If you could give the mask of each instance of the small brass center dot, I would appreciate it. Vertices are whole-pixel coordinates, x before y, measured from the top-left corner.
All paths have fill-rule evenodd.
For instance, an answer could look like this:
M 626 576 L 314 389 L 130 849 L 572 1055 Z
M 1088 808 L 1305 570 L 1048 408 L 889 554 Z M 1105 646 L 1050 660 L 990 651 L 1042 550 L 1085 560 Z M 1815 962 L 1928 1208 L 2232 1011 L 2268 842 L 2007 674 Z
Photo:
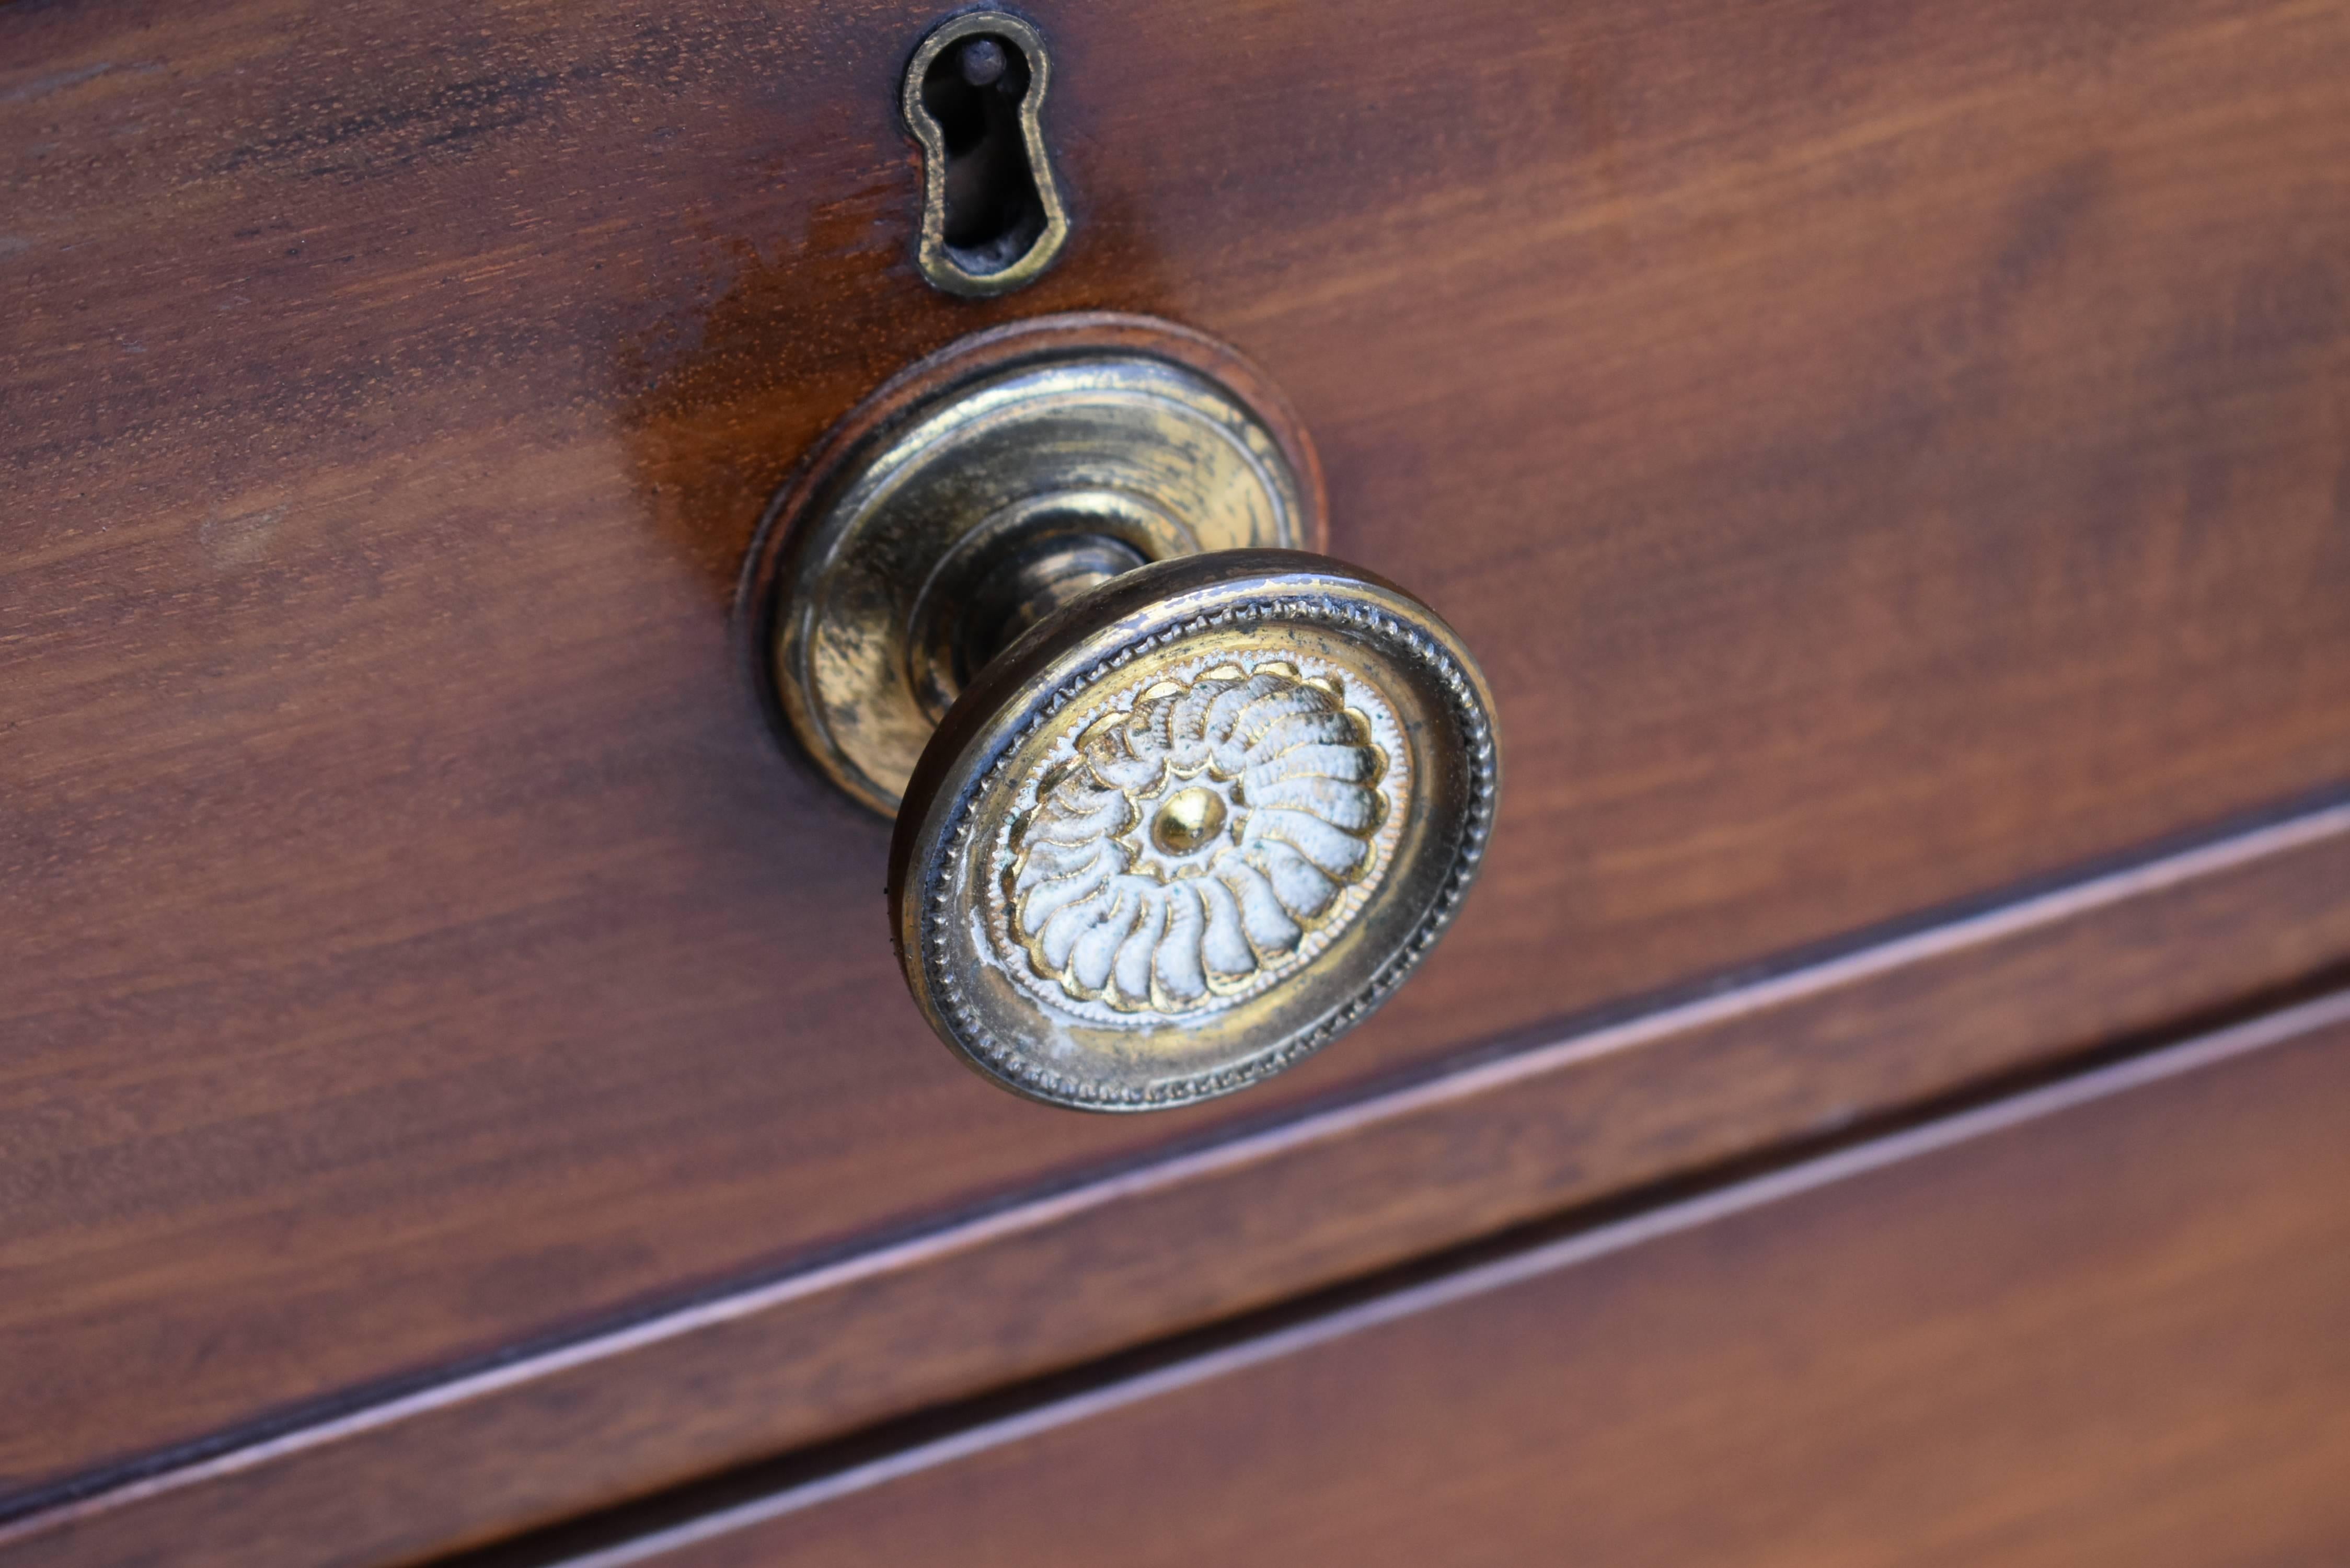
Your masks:
M 1223 828 L 1227 814 L 1223 801 L 1214 793 L 1200 786 L 1183 790 L 1165 802 L 1154 816 L 1149 834 L 1154 846 L 1169 855 L 1190 855 L 1214 838 Z

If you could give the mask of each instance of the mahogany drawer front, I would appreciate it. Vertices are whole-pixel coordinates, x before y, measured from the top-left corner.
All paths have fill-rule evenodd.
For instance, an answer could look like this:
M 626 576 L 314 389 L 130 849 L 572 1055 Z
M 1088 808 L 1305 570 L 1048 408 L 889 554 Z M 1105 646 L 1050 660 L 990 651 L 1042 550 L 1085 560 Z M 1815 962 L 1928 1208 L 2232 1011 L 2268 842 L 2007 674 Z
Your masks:
M 2313 794 L 2350 777 L 2350 576 L 2342 254 L 2350 254 L 2350 15 L 2282 0 L 1888 7 L 1495 4 L 1327 15 L 1119 3 L 1033 6 L 1065 63 L 1050 119 L 1079 223 L 1065 263 L 1033 290 L 986 305 L 933 296 L 907 257 L 916 185 L 889 85 L 931 10 L 905 5 L 317 8 L 242 0 L 196 15 L 71 5 L 0 10 L 1 386 L 11 528 L 0 538 L 4 1071 L 0 1512 L 197 1464 L 743 1284 L 792 1278 L 1534 1043 Z M 888 831 L 777 752 L 745 694 L 728 597 L 760 507 L 816 434 L 913 357 L 984 324 L 1093 306 L 1160 313 L 1237 341 L 1295 399 L 1329 471 L 1335 552 L 1424 589 L 1493 674 L 1510 770 L 1492 864 L 1457 929 L 1399 1000 L 1346 1045 L 1251 1098 L 1145 1123 L 1071 1116 L 996 1096 L 938 1050 L 901 992 L 878 896 Z M 923 1379 L 859 1385 L 874 1345 L 819 1340 L 806 1386 L 854 1388 L 566 1493 L 479 1508 L 450 1529 L 501 1530 L 1215 1315 L 1690 1160 L 1716 1159 L 2161 1020 L 2069 997 L 2046 1032 L 1978 1030 L 1793 1052 L 1729 1110 L 1661 1065 L 1637 1096 L 1704 1113 L 1490 1201 L 1431 1198 L 1396 1232 L 1271 1268 L 1135 1270 L 1066 1341 L 983 1345 Z M 2331 828 L 2312 829 L 2237 924 L 2182 916 L 2197 952 L 2166 960 L 2160 922 L 2091 944 L 2172 1007 L 2215 1007 L 2350 953 Z M 421 1494 L 463 1495 L 464 1474 L 417 1474 Z
M 2210 1565 L 2338 1562 L 2350 1542 L 2350 998 L 2340 996 L 1956 1118 L 1404 1288 L 630 1538 L 533 1545 L 481 1568 L 764 1568 L 769 1564 L 1347 1564 L 1718 1562 L 1825 1568 L 1933 1563 Z

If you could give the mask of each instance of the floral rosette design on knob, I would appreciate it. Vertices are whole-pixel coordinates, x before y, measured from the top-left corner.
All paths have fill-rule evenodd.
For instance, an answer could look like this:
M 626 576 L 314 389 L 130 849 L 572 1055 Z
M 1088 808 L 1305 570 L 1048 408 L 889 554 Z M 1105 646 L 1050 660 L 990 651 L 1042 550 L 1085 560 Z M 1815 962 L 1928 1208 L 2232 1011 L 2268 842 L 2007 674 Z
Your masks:
M 1257 994 L 1324 951 L 1362 907 L 1385 872 L 1408 778 L 1377 735 L 1395 725 L 1386 703 L 1357 680 L 1351 691 L 1336 674 L 1306 674 L 1287 659 L 1265 659 L 1248 669 L 1223 663 L 1188 680 L 1161 680 L 1076 734 L 1073 752 L 1037 779 L 1035 808 L 1010 828 L 994 934 L 1014 962 L 1089 1015 L 1104 1007 L 1139 1025 L 1206 1012 Z

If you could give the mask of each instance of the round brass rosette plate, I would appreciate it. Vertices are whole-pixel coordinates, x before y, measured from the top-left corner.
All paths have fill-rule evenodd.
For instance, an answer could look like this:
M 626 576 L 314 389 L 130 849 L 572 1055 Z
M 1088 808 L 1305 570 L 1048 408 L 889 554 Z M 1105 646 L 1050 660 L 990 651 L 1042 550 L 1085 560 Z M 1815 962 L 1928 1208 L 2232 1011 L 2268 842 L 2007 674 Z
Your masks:
M 907 785 L 892 849 L 890 896 L 895 939 L 913 993 L 939 1033 L 977 1069 L 1019 1093 L 1056 1105 L 1115 1112 L 1159 1109 L 1231 1093 L 1291 1065 L 1366 1018 L 1409 972 L 1448 925 L 1479 867 L 1498 799 L 1499 768 L 1491 697 L 1472 659 L 1434 612 L 1393 585 L 1326 558 L 1286 550 L 1225 550 L 1131 569 L 1044 619 L 980 670 L 944 718 Z
M 885 385 L 827 435 L 777 498 L 754 547 L 743 593 L 766 663 L 761 681 L 807 754 L 843 789 L 877 811 L 892 812 L 933 730 L 986 652 L 984 631 L 963 623 L 1059 540 L 1105 556 L 1099 573 L 1215 550 L 1318 546 L 1322 525 L 1321 482 L 1310 445 L 1279 394 L 1234 350 L 1194 332 L 1145 317 L 1090 313 L 1044 317 L 964 338 Z

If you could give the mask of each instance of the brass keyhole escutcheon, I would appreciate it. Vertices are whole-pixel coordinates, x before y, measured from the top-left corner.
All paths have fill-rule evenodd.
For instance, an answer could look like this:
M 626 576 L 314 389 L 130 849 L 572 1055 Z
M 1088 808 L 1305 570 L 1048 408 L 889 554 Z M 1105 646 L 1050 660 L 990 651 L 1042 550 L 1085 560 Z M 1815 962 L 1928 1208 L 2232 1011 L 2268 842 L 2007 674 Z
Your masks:
M 1002 12 L 976 12 L 951 18 L 927 35 L 910 60 L 901 88 L 901 114 L 923 157 L 923 200 L 916 246 L 916 265 L 932 286 L 959 296 L 983 296 L 1004 294 L 1032 282 L 1052 265 L 1067 239 L 1071 225 L 1045 138 L 1043 110 L 1053 70 L 1045 40 L 1034 25 Z
M 1373 575 L 1321 555 L 1322 491 L 1311 444 L 1277 392 L 1237 353 L 1197 334 L 1142 317 L 1048 317 L 965 339 L 887 385 L 826 437 L 769 513 L 744 589 L 777 716 L 809 757 L 855 798 L 898 817 L 888 878 L 895 940 L 910 991 L 935 1030 L 966 1062 L 1007 1088 L 1062 1106 L 1125 1111 L 1179 1106 L 1241 1088 L 1291 1065 L 1366 1018 L 1407 976 L 1449 923 L 1482 863 L 1500 789 L 1492 702 L 1473 658 L 1428 606 Z

